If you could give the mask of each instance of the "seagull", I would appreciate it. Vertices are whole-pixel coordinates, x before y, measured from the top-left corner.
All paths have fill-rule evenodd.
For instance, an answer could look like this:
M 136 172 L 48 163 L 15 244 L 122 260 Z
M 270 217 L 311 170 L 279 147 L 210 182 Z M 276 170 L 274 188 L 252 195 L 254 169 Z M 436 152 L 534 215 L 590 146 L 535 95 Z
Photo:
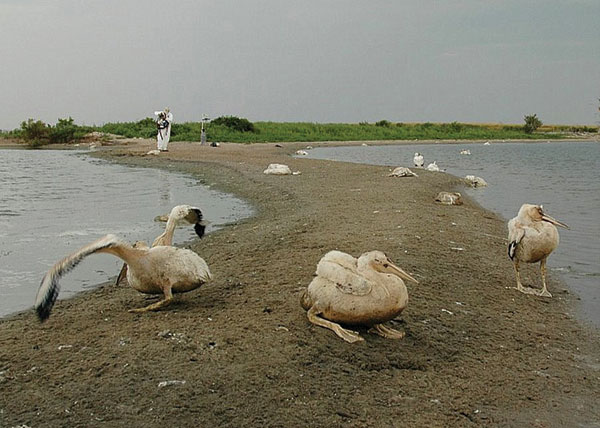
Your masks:
M 408 304 L 408 293 L 403 279 L 418 283 L 414 278 L 397 266 L 382 251 L 372 251 L 362 254 L 358 259 L 346 253 L 335 250 L 326 253 L 317 265 L 316 275 L 301 298 L 301 304 L 307 312 L 308 319 L 311 323 L 331 330 L 344 340 L 351 343 L 364 340 L 358 333 L 341 327 L 338 323 L 369 326 L 374 333 L 390 339 L 400 339 L 404 337 L 404 333 L 382 325 L 399 315 Z
M 546 273 L 546 259 L 557 247 L 559 243 L 559 234 L 555 225 L 569 230 L 569 226 L 553 218 L 544 212 L 542 205 L 522 204 L 517 216 L 508 222 L 508 254 L 514 265 L 518 290 L 524 293 L 547 297 L 553 297 L 547 290 L 545 277 Z M 539 291 L 523 286 L 520 279 L 519 262 L 532 263 L 540 262 L 540 269 L 543 288 Z

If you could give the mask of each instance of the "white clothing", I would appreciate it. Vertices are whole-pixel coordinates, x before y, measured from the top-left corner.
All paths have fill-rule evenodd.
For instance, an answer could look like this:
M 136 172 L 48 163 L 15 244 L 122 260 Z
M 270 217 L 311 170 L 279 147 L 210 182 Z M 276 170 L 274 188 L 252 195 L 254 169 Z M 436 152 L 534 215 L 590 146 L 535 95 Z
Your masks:
M 171 127 L 173 119 L 173 116 L 171 112 L 166 114 L 164 121 L 166 121 L 166 127 L 162 128 L 159 126 L 157 137 L 157 146 L 158 150 L 163 151 L 168 150 L 168 144 L 170 139 Z M 155 114 L 160 113 L 162 112 L 155 112 Z

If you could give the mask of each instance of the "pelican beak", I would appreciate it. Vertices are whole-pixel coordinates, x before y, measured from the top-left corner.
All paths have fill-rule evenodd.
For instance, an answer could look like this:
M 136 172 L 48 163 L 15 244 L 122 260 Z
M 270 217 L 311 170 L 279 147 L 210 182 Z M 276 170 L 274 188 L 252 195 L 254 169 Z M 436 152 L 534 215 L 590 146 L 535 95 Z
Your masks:
M 567 229 L 571 229 L 570 228 L 567 224 L 561 222 L 546 214 L 543 214 L 542 216 L 542 220 Z
M 406 272 L 394 264 L 389 262 L 388 267 L 392 273 L 404 280 L 411 281 L 417 284 L 419 283 L 418 281 Z

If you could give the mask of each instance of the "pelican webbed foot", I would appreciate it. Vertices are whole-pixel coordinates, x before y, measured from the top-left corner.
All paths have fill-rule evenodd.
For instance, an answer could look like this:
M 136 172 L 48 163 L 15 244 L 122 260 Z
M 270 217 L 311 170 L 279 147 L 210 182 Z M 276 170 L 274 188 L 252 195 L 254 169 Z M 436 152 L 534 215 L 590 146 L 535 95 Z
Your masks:
M 140 308 L 130 309 L 129 312 L 134 313 L 141 313 L 151 311 L 155 311 L 167 306 L 173 301 L 173 297 L 172 296 L 164 299 L 149 305 L 145 307 Z
M 552 298 L 552 294 L 545 288 L 538 292 L 536 294 L 541 297 L 545 297 Z
M 405 338 L 405 332 L 396 330 L 389 327 L 387 327 L 382 324 L 376 324 L 368 332 L 373 333 L 388 339 L 393 339 L 397 340 Z
M 310 322 L 316 325 L 332 330 L 337 335 L 344 340 L 350 343 L 356 343 L 354 342 L 365 341 L 357 332 L 347 329 L 342 328 L 339 324 L 332 322 L 318 316 L 321 313 L 313 306 L 307 311 L 307 317 Z
M 538 295 L 538 291 L 533 288 L 529 287 L 524 287 L 523 285 L 519 284 L 518 283 L 517 287 L 512 287 L 515 289 L 525 294 L 536 295 Z

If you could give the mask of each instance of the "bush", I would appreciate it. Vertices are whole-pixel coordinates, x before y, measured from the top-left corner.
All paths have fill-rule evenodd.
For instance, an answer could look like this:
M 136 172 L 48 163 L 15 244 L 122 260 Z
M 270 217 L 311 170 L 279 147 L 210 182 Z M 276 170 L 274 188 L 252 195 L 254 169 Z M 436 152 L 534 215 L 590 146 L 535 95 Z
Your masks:
M 241 132 L 255 132 L 255 127 L 251 122 L 244 118 L 240 118 L 233 116 L 222 116 L 211 121 L 211 124 L 222 125 L 234 130 Z
M 72 141 L 76 139 L 75 135 L 79 127 L 73 124 L 73 120 L 70 116 L 68 119 L 59 119 L 55 126 L 50 128 L 49 139 L 51 143 L 67 143 Z
M 24 139 L 27 144 L 32 147 L 38 147 L 48 142 L 50 131 L 50 127 L 40 120 L 35 121 L 31 118 L 21 123 L 21 130 L 20 137 Z
M 391 125 L 391 123 L 387 120 L 381 120 L 375 123 L 376 126 L 385 127 L 390 127 Z
M 542 121 L 538 118 L 536 114 L 532 114 L 534 115 L 528 115 L 524 116 L 525 124 L 523 128 L 524 132 L 528 133 L 529 134 L 533 133 L 534 131 L 542 125 Z

